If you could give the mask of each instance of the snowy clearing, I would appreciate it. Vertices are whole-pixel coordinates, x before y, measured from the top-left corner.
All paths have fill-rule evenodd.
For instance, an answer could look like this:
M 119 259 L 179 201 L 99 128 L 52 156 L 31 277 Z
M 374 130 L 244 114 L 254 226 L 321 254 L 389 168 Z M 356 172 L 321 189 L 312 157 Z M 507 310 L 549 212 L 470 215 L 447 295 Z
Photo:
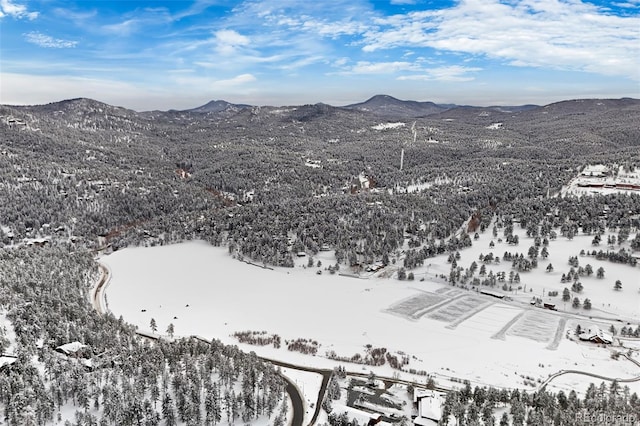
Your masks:
M 372 129 L 380 131 L 383 130 L 395 129 L 406 125 L 406 123 L 400 122 L 395 122 L 391 123 L 382 123 L 372 126 Z
M 225 249 L 213 247 L 201 241 L 151 248 L 127 248 L 102 258 L 113 272 L 108 290 L 108 307 L 116 316 L 121 315 L 147 332 L 152 317 L 162 332 L 172 322 L 178 335 L 199 335 L 219 339 L 228 344 L 238 344 L 232 334 L 237 331 L 264 330 L 290 340 L 301 338 L 314 339 L 319 343 L 317 355 L 313 356 L 267 346 L 238 345 L 266 357 L 314 367 L 329 368 L 345 363 L 324 358 L 329 351 L 347 359 L 355 354 L 365 355 L 367 344 L 410 356 L 409 368 L 434 374 L 438 383 L 445 384 L 457 379 L 470 379 L 474 384 L 533 389 L 532 382 L 540 383 L 553 373 L 563 369 L 582 369 L 606 376 L 631 377 L 640 374 L 637 367 L 625 360 L 612 360 L 609 348 L 571 341 L 565 337 L 563 316 L 588 321 L 583 310 L 559 305 L 565 312 L 547 312 L 527 304 L 533 295 L 542 296 L 551 289 L 561 289 L 566 285 L 559 282 L 561 266 L 572 253 L 591 240 L 586 237 L 577 237 L 571 241 L 561 239 L 550 244 L 550 259 L 557 265 L 557 272 L 546 273 L 543 266 L 521 276 L 527 291 L 511 292 L 514 301 L 509 303 L 450 286 L 432 272 L 446 269 L 446 257 L 433 258 L 429 265 L 416 270 L 416 277 L 426 277 L 425 281 L 401 281 L 381 278 L 357 279 L 328 274 L 316 275 L 317 268 L 303 268 L 301 259 L 295 268 L 269 270 L 239 262 L 231 257 Z M 609 276 L 619 277 L 628 285 L 623 292 L 614 292 L 608 277 L 605 282 L 592 277 L 583 279 L 585 288 L 580 297 L 591 296 L 594 307 L 590 315 L 621 315 L 637 321 L 640 296 L 634 285 L 637 268 L 602 261 Z M 462 251 L 461 265 L 472 262 L 487 246 L 490 235 L 483 235 L 472 247 Z M 376 367 L 347 363 L 350 371 L 372 371 L 389 377 L 397 371 L 388 366 Z M 424 377 L 402 372 L 400 377 L 425 381 Z M 500 242 L 494 249 L 496 253 L 513 248 Z M 323 264 L 330 264 L 331 252 L 322 252 Z M 490 267 L 508 271 L 510 262 Z M 527 237 L 522 237 L 521 247 L 527 247 Z M 640 392 L 637 382 L 628 385 Z M 596 269 L 600 261 L 589 259 Z

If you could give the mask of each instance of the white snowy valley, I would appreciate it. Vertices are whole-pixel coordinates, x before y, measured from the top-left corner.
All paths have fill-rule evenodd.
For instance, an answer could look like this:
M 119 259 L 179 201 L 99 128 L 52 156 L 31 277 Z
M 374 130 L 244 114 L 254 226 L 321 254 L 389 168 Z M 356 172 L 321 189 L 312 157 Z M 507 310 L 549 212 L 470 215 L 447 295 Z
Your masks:
M 170 246 L 126 248 L 99 259 L 111 272 L 105 299 L 109 310 L 148 333 L 153 318 L 161 335 L 171 323 L 177 336 L 197 335 L 207 339 L 216 338 L 267 358 L 315 368 L 346 367 L 348 372 L 369 373 L 423 383 L 430 377 L 442 388 L 461 387 L 462 380 L 469 380 L 472 386 L 486 386 L 533 391 L 545 385 L 547 390 L 584 393 L 591 382 L 601 383 L 602 378 L 620 379 L 633 392 L 640 392 L 640 364 L 640 339 L 618 335 L 621 327 L 640 321 L 640 281 L 637 267 L 596 259 L 590 251 L 605 248 L 592 246 L 593 236 L 581 234 L 569 239 L 560 235 L 548 243 L 546 259 L 538 258 L 539 267 L 515 275 L 510 260 L 479 261 L 490 253 L 501 258 L 505 252 L 520 253 L 535 243 L 515 224 L 514 235 L 519 235 L 519 245 L 508 244 L 488 230 L 479 233 L 472 247 L 460 250 L 457 265 L 468 269 L 474 261 L 486 274 L 506 277 L 494 287 L 453 286 L 447 282 L 451 267 L 447 253 L 426 260 L 424 265 L 412 270 L 414 280 L 397 280 L 397 266 L 389 265 L 376 271 L 330 274 L 326 267 L 335 262 L 332 251 L 322 251 L 314 256 L 311 268 L 307 256 L 298 258 L 294 268 L 267 269 L 235 260 L 226 250 L 198 240 Z M 563 301 L 563 289 L 573 284 L 561 282 L 561 276 L 572 268 L 567 261 L 575 255 L 581 270 L 605 270 L 603 279 L 594 273 L 580 277 L 582 291 L 571 291 L 570 301 Z M 240 344 L 234 334 L 247 331 L 280 336 L 283 346 Z M 379 348 L 403 361 L 400 369 L 358 364 Z M 579 340 L 575 333 L 578 325 L 585 332 L 615 332 L 612 345 Z M 304 338 L 317 352 L 313 356 L 287 349 L 287 343 Z M 308 404 L 316 402 L 318 385 L 308 384 L 304 391 Z M 583 308 L 585 298 L 591 301 L 591 309 Z M 623 284 L 620 290 L 613 289 L 617 279 Z M 568 369 L 576 372 L 558 375 Z M 574 307 L 575 297 L 582 303 Z M 616 251 L 629 245 L 624 242 Z M 396 262 L 401 265 L 402 252 Z

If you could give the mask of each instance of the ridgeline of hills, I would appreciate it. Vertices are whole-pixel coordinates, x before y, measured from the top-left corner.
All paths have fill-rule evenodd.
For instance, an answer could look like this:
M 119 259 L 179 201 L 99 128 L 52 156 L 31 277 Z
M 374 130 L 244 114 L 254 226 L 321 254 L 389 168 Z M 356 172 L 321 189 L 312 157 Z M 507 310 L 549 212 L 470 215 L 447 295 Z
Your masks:
M 334 107 L 324 104 L 315 104 L 318 106 L 354 110 L 386 118 L 400 118 L 400 119 L 424 117 L 460 107 L 464 108 L 469 106 L 462 106 L 454 104 L 436 104 L 432 102 L 421 102 L 409 100 L 400 100 L 388 95 L 376 95 L 363 102 L 339 107 Z M 234 111 L 252 107 L 246 104 L 235 104 L 227 102 L 223 100 L 213 100 L 204 105 L 192 109 L 184 110 L 184 112 L 216 113 L 228 110 Z M 496 106 L 484 107 L 490 110 L 501 112 L 516 112 L 536 108 L 536 105 L 523 105 L 519 106 Z
M 425 117 L 453 110 L 457 112 L 482 111 L 504 113 L 517 113 L 542 108 L 538 105 L 530 104 L 521 105 L 480 107 L 468 105 L 446 104 L 438 104 L 431 102 L 424 102 L 409 100 L 400 100 L 388 95 L 376 95 L 363 102 L 342 106 L 333 106 L 320 103 L 313 106 L 327 110 L 336 108 L 357 111 L 388 119 L 393 118 L 404 119 Z M 634 103 L 638 101 L 629 97 L 617 100 L 591 100 L 587 99 L 581 100 L 563 101 L 545 106 L 544 108 L 568 112 L 575 111 L 585 113 L 584 109 L 595 101 L 595 105 L 601 107 L 605 105 L 612 107 L 621 106 L 627 103 Z M 212 100 L 206 104 L 195 108 L 180 111 L 170 110 L 172 112 L 217 113 L 227 111 L 236 112 L 253 106 L 246 104 L 235 104 L 222 100 Z

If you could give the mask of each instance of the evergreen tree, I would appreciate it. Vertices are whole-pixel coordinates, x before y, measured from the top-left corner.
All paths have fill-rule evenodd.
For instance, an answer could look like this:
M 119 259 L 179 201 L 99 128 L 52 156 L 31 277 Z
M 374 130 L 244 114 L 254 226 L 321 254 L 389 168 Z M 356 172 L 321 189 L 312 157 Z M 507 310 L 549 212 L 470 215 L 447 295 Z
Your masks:
M 487 402 L 484 403 L 486 404 L 483 404 L 481 412 L 482 412 L 482 420 L 485 426 L 494 426 L 496 422 L 495 418 L 493 415 L 493 408 L 491 404 Z
M 499 425 L 500 426 L 510 426 L 509 417 L 507 413 L 505 412 L 503 412 Z
M 589 276 L 593 275 L 593 267 L 589 264 L 588 263 L 585 267 L 585 272 L 587 276 Z
M 171 396 L 166 392 L 162 402 L 162 416 L 166 426 L 176 426 L 177 424 L 174 405 Z
M 510 413 L 512 417 L 514 426 L 523 426 L 524 424 L 526 413 L 524 404 L 521 400 L 517 399 L 518 400 L 512 400 L 511 406 Z
M 575 281 L 572 286 L 572 291 L 575 292 L 579 293 L 582 292 L 583 288 L 583 286 L 581 282 L 579 281 Z
M 327 396 L 332 400 L 337 400 L 341 398 L 341 389 L 336 374 L 332 374 L 330 378 L 329 382 L 327 386 Z

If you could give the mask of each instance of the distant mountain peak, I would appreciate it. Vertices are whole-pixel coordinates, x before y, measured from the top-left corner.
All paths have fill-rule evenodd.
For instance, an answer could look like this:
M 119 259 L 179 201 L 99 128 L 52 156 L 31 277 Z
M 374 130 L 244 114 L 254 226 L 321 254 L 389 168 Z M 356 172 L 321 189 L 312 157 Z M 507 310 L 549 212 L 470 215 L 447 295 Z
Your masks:
M 400 100 L 389 95 L 382 94 L 378 94 L 361 103 L 348 105 L 344 108 L 358 110 L 380 116 L 392 118 L 416 118 L 439 113 L 448 109 L 447 107 L 440 106 L 432 102 L 424 102 Z
M 74 98 L 60 101 L 49 104 L 50 105 L 68 106 L 83 107 L 95 107 L 97 106 L 102 107 L 117 108 L 110 105 L 93 99 L 81 97 L 79 98 Z
M 62 111 L 74 114 L 88 114 L 96 112 L 123 115 L 136 114 L 136 112 L 123 107 L 111 105 L 103 102 L 88 98 L 81 97 L 79 98 L 73 98 L 41 105 L 35 105 L 30 107 L 33 108 L 44 111 Z
M 398 101 L 402 102 L 402 101 L 392 96 L 384 94 L 378 94 L 373 96 L 365 102 L 368 102 L 382 100 Z
M 225 111 L 230 109 L 234 110 L 238 110 L 250 107 L 250 105 L 240 104 L 236 104 L 230 103 L 224 100 L 213 100 L 201 106 L 192 109 L 186 110 L 187 112 L 206 113 L 215 113 Z

